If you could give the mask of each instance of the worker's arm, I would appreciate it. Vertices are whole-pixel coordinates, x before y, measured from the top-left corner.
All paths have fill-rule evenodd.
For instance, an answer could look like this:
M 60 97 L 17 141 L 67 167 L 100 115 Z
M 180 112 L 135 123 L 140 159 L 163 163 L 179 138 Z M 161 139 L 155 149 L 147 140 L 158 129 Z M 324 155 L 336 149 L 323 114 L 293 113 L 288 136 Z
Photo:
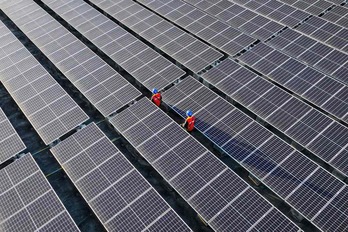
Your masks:
M 184 123 L 181 124 L 182 127 L 185 127 L 187 122 L 187 119 L 185 119 Z

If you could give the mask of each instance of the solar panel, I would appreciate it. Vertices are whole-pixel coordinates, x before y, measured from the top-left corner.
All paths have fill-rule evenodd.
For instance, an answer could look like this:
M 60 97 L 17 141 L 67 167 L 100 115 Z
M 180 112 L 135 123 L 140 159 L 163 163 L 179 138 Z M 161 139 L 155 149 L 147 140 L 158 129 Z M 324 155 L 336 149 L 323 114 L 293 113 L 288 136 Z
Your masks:
M 141 95 L 141 93 L 111 67 L 94 53 L 85 45 L 47 13 L 35 3 L 27 0 L 20 1 L 22 2 L 11 1 L 8 7 L 3 8 L 4 11 L 13 21 L 53 63 L 86 97 L 104 116 L 108 116 Z
M 146 180 L 124 156 L 95 124 L 92 123 L 60 143 L 51 149 L 52 153 L 62 166 L 68 175 L 97 216 L 108 231 L 156 231 L 156 228 L 160 227 L 169 231 L 191 231 L 187 225 L 183 222 L 175 212 Z
M 57 139 L 84 122 L 89 118 L 77 104 L 31 54 L 1 21 L 0 24 L 0 51 L 1 55 L 0 66 L 0 79 L 3 84 L 17 104 L 23 112 L 44 142 L 48 144 Z
M 335 6 L 334 8 L 327 12 L 323 15 L 321 17 L 331 22 L 339 25 L 343 27 L 348 28 L 348 9 L 347 7 L 339 6 Z
M 282 0 L 280 1 L 299 9 L 308 12 L 309 14 L 318 15 L 325 12 L 327 10 L 333 5 L 331 2 L 323 0 L 313 0 L 309 1 L 299 0 Z
M 240 4 L 262 15 L 270 18 L 282 24 L 291 27 L 297 26 L 294 29 L 325 43 L 346 53 L 348 53 L 348 29 L 342 27 L 333 23 L 329 22 L 324 19 L 320 18 L 316 16 L 312 16 L 308 13 L 298 9 L 292 6 L 285 4 L 275 0 L 233 0 L 233 2 Z M 304 22 L 301 21 L 305 20 Z M 302 22 L 301 24 L 298 23 Z
M 240 60 L 249 66 L 286 88 L 328 112 L 344 122 L 348 122 L 348 98 L 346 97 L 348 93 L 348 87 L 306 65 L 265 44 L 259 43 L 259 44 L 239 57 Z M 297 47 L 291 46 L 291 44 L 288 40 L 287 42 L 291 48 L 289 53 L 294 50 L 298 51 Z M 281 40 L 277 39 L 273 43 L 277 43 Z M 308 54 L 307 57 L 315 53 Z M 233 65 L 234 68 L 239 66 Z M 327 63 L 331 62 L 327 59 Z
M 15 155 L 27 148 L 19 136 L 10 122 L 1 108 L 0 109 L 0 132 L 1 130 L 0 137 L 0 164 L 9 159 Z
M 348 55 L 325 44 L 317 41 L 313 39 L 291 29 L 288 28 L 274 38 L 266 43 L 278 49 L 283 51 L 288 54 L 325 73 L 331 76 L 340 81 L 346 85 L 348 85 L 348 74 L 347 76 L 348 68 L 347 63 L 348 59 Z
M 138 2 L 146 6 L 157 13 L 178 25 L 205 41 L 213 45 L 219 49 L 225 52 L 229 55 L 234 56 L 249 46 L 257 40 L 245 34 L 212 16 L 180 0 L 139 0 Z
M 278 22 L 284 25 L 291 27 L 295 26 L 311 15 L 303 11 L 299 10 L 294 7 L 285 4 L 275 0 L 230 0 L 233 2 L 241 5 L 260 14 Z
M 330 2 L 336 4 L 342 4 L 348 2 L 345 0 L 327 0 Z M 346 5 L 345 4 L 345 6 L 346 6 Z
M 249 35 L 256 38 L 261 40 L 265 40 L 269 38 L 284 28 L 284 26 L 252 11 L 244 7 L 226 0 L 183 0 L 188 3 L 189 3 L 213 16 L 218 18 L 218 19 L 227 23 L 233 27 L 235 27 Z
M 10 232 L 14 231 L 18 232 L 49 231 L 70 231 L 68 232 L 80 231 L 65 208 L 30 154 L 27 154 L 4 168 L 0 172 L 1 181 L 0 186 L 0 230 L 4 232 Z
M 137 3 L 128 0 L 106 1 L 95 0 L 97 1 L 90 1 L 99 7 L 113 17 L 131 29 L 180 63 L 196 73 L 202 70 L 224 56 L 223 54 L 210 47 L 179 28 L 158 16 Z
M 242 231 L 253 230 L 267 226 L 270 220 L 279 224 L 279 231 L 299 231 L 298 227 L 291 222 L 245 182 L 196 140 L 193 138 L 170 118 L 147 99 L 143 98 L 135 104 L 113 117 L 110 121 L 113 125 L 131 144 L 196 211 L 215 231 L 230 231 L 233 225 L 233 230 Z M 261 220 L 265 218 L 269 220 Z
M 348 29 L 342 27 L 333 23 L 327 21 L 316 16 L 313 16 L 297 27 L 296 30 L 297 30 L 316 39 L 329 45 L 346 53 L 348 53 Z
M 65 19 L 71 25 L 100 49 L 141 83 L 150 89 L 154 88 L 161 89 L 167 86 L 185 74 L 185 72 L 173 64 L 165 58 L 143 43 L 135 37 L 89 5 L 82 0 L 76 1 L 64 1 L 43 1 L 48 5 Z
M 192 109 L 196 118 L 195 128 L 201 132 L 228 155 L 239 163 L 289 204 L 317 226 L 324 230 L 331 230 L 335 227 L 331 224 L 336 222 L 336 218 L 327 218 L 325 225 L 316 222 L 317 217 L 324 218 L 328 209 L 332 210 L 341 217 L 339 228 L 345 228 L 348 224 L 348 216 L 346 211 L 341 208 L 332 207 L 331 203 L 341 192 L 345 191 L 346 185 L 302 154 L 293 148 L 259 124 L 227 102 L 202 84 L 191 77 L 187 77 L 181 82 L 163 93 L 163 101 L 184 118 L 186 109 Z M 274 96 L 269 99 L 282 105 L 285 99 L 281 96 Z M 264 87 L 263 83 L 258 83 L 257 91 L 264 92 Z M 251 81 L 243 78 L 248 75 L 238 75 L 237 78 L 247 83 Z M 254 97 L 251 91 L 244 91 L 246 96 Z M 231 88 L 241 88 L 232 82 Z M 293 113 L 302 108 L 293 107 Z M 211 72 L 219 73 L 218 69 L 211 69 Z M 285 118 L 282 122 L 287 123 Z M 300 130 L 306 132 L 305 128 Z M 343 166 L 347 167 L 347 163 Z
M 263 119 L 322 159 L 336 168 L 346 175 L 348 175 L 346 149 L 347 140 L 346 136 L 348 132 L 347 128 L 297 99 L 279 88 L 241 66 L 230 60 L 226 60 L 219 66 L 202 76 L 205 80 L 211 83 L 223 92 L 228 96 L 237 101 Z M 300 81 L 297 86 L 304 85 Z M 337 107 L 348 108 L 339 105 Z

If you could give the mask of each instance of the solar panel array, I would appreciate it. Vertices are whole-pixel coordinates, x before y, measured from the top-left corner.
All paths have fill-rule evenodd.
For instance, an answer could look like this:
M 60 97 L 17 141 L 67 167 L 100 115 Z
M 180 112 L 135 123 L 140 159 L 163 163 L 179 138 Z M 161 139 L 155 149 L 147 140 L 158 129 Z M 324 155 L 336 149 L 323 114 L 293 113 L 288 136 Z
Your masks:
M 179 114 L 184 117 L 186 109 L 192 109 L 197 119 L 195 127 L 214 143 L 248 170 L 289 204 L 319 228 L 325 231 L 345 231 L 348 226 L 348 216 L 346 207 L 338 203 L 339 199 L 348 200 L 347 186 L 308 158 L 284 142 L 265 128 L 237 109 L 202 84 L 191 77 L 188 77 L 178 84 L 171 88 L 163 94 L 163 100 Z M 269 98 L 274 102 L 281 102 L 284 98 L 280 96 L 273 96 Z M 262 92 L 264 86 L 259 82 L 255 82 L 258 86 L 257 91 Z M 244 80 L 247 75 L 239 75 L 235 77 Z M 251 95 L 251 91 L 243 91 L 246 97 Z M 301 111 L 294 105 L 293 112 Z M 232 89 L 236 85 L 225 83 Z M 341 156 L 346 160 L 346 155 Z M 232 67 L 227 65 L 227 69 Z M 342 166 L 347 167 L 347 163 Z M 332 214 L 332 218 L 327 217 Z M 281 122 L 286 123 L 283 119 Z
M 52 148 L 51 151 L 90 206 L 108 231 L 159 231 L 159 229 L 169 231 L 191 231 L 175 212 L 154 189 L 95 124 L 92 123 Z
M 333 115 L 344 122 L 348 122 L 348 88 L 344 85 L 306 65 L 262 43 L 260 43 L 249 51 L 240 56 L 239 60 L 281 85 Z
M 48 144 L 52 142 L 84 122 L 89 118 L 83 111 L 65 91 L 41 65 L 33 56 L 2 22 L 0 22 L 0 79 L 2 83 L 11 95 L 21 109 L 44 142 Z
M 340 81 L 346 85 L 348 85 L 348 55 L 327 45 L 323 44 L 292 29 L 288 28 L 266 43 L 272 46 L 279 50 L 281 50 L 290 55 L 321 71 L 326 74 L 330 75 Z M 333 80 L 329 82 L 334 83 Z
M 309 14 L 318 15 L 324 12 L 328 9 L 334 5 L 331 2 L 323 0 L 309 0 L 311 1 L 305 0 L 281 0 L 281 1 L 298 9 L 303 10 L 309 13 Z
M 312 16 L 308 13 L 302 10 L 297 9 L 294 7 L 278 1 L 274 0 L 230 0 L 236 3 L 240 4 L 262 15 L 270 18 L 276 21 L 289 27 L 298 26 L 294 29 L 330 45 L 347 53 L 348 51 L 348 29 L 342 27 L 333 23 L 327 21 L 316 16 Z M 307 19 L 306 21 L 303 20 Z M 303 23 L 300 22 L 304 21 Z M 301 23 L 300 25 L 297 24 Z
M 234 56 L 249 46 L 257 40 L 245 34 L 212 16 L 180 0 L 140 0 L 137 2 L 141 3 L 162 16 L 180 26 L 194 35 L 211 44 L 231 56 Z
M 255 74 L 237 64 L 231 60 L 226 60 L 214 70 L 209 71 L 202 76 L 205 80 L 211 83 L 227 95 L 249 109 L 261 118 L 277 128 L 282 132 L 346 175 L 348 175 L 348 159 L 347 155 L 348 133 L 348 128 L 345 127 L 299 100 Z
M 313 16 L 307 20 L 302 24 L 295 29 L 299 31 L 316 39 L 329 45 L 346 53 L 348 53 L 348 29 L 347 29 L 323 19 L 316 16 Z
M 169 117 L 148 100 L 144 98 L 109 120 L 114 126 L 164 178 L 201 216 L 215 231 L 241 231 L 254 230 L 261 231 L 265 228 L 271 228 L 277 231 L 298 231 L 298 228 L 239 177 L 234 173 L 202 145 L 181 128 Z
M 325 13 L 319 17 L 326 19 L 331 22 L 339 25 L 343 27 L 348 28 L 348 8 L 343 6 L 337 5 L 333 5 L 333 3 L 336 4 L 340 4 L 344 2 L 341 0 L 332 1 L 318 0 L 313 0 L 309 1 L 305 0 L 280 0 L 283 2 L 290 5 L 314 15 L 319 15 L 323 13 Z M 332 8 L 329 10 L 327 9 Z
M 10 122 L 1 108 L 0 109 L 0 160 L 0 164 L 9 159 L 15 155 L 26 149 L 25 145 Z
M 339 5 L 340 4 L 347 3 L 347 1 L 345 0 L 328 0 L 329 2 Z M 345 6 L 347 6 L 346 4 Z
M 348 8 L 341 6 L 335 6 L 334 8 L 327 12 L 323 15 L 320 17 L 346 28 L 348 28 Z
M 233 2 L 241 5 L 271 19 L 284 25 L 291 27 L 295 26 L 310 16 L 311 15 L 303 11 L 299 10 L 294 7 L 288 5 L 275 0 L 230 0 Z
M 161 50 L 189 69 L 196 73 L 202 70 L 212 64 L 223 56 L 223 54 L 210 47 L 172 24 L 153 13 L 137 3 L 126 0 L 111 0 L 92 0 L 91 2 L 99 7 L 113 17 L 131 29 Z
M 186 73 L 159 54 L 140 41 L 135 37 L 89 5 L 81 0 L 75 1 L 43 1 L 64 18 L 66 21 L 76 28 L 79 32 L 96 45 L 112 59 L 141 83 L 150 89 L 154 88 L 161 89 L 167 86 L 185 74 Z
M 2 9 L 11 19 L 33 42 L 52 62 L 86 97 L 104 116 L 108 116 L 141 95 L 141 93 L 104 61 L 94 53 L 78 39 L 41 8 L 34 1 L 25 0 L 21 1 L 8 1 L 8 6 Z M 98 25 L 104 22 L 103 19 L 95 18 L 94 24 Z M 51 90 L 50 93 L 55 92 Z
M 70 232 L 80 231 L 65 208 L 30 154 L 28 154 L 0 170 L 0 221 L 0 231 L 7 232 L 31 232 L 35 231 L 42 232 L 46 231 L 53 232 L 69 231 Z
M 244 7 L 227 0 L 183 0 L 186 2 L 202 10 L 215 17 L 216 17 L 222 21 L 226 22 L 233 27 L 235 27 L 249 35 L 256 38 L 261 40 L 265 40 L 269 38 L 284 28 L 284 26 L 252 11 Z
M 344 183 L 199 82 L 190 76 L 180 80 L 185 72 L 113 21 L 94 8 L 93 4 L 193 72 L 199 73 L 223 57 L 222 51 L 230 56 L 240 55 L 237 59 L 262 74 L 263 78 L 229 58 L 201 75 L 204 80 L 267 122 L 342 173 L 348 176 L 348 129 L 336 119 L 348 123 L 348 56 L 348 23 L 346 6 L 335 6 L 343 1 L 313 0 L 309 1 L 297 0 L 93 0 L 42 0 L 45 4 L 148 89 L 162 89 L 175 82 L 180 81 L 163 93 L 163 101 L 184 118 L 187 109 L 192 109 L 197 119 L 195 127 L 225 153 L 235 160 L 320 230 L 327 231 L 348 231 L 348 186 Z M 130 103 L 134 103 L 111 118 L 110 122 L 208 224 L 215 231 L 299 231 L 299 228 L 161 110 L 145 98 L 135 102 L 141 94 L 138 90 L 38 5 L 31 0 L 17 0 L 4 3 L 1 9 L 97 109 L 106 117 Z M 96 125 L 92 123 L 50 149 L 91 208 L 108 231 L 192 231 L 185 223 Z M 0 79 L 43 139 L 48 144 L 84 122 L 88 117 L 7 28 L 0 21 Z M 28 154 L 0 171 L 0 231 L 79 231 L 31 156 Z M 0 108 L 0 130 L 5 132 L 0 135 L 0 151 L 4 140 L 9 149 L 25 149 L 24 145 Z M 268 78 L 335 117 L 332 119 L 265 79 Z M 5 156 L 4 161 L 21 151 L 16 150 Z M 257 39 L 268 41 L 257 43 Z

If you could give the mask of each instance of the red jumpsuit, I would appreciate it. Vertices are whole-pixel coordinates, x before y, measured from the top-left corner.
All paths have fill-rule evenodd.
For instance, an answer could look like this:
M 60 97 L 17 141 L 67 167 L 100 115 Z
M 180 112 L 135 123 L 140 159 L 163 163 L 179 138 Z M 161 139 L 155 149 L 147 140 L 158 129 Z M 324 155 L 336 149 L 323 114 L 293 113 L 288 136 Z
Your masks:
M 160 106 L 162 98 L 160 93 L 155 93 L 157 94 L 153 94 L 151 100 L 158 106 Z
M 187 131 L 191 132 L 194 128 L 195 121 L 195 117 L 193 116 L 189 117 L 187 117 L 185 121 L 184 126 L 187 130 Z

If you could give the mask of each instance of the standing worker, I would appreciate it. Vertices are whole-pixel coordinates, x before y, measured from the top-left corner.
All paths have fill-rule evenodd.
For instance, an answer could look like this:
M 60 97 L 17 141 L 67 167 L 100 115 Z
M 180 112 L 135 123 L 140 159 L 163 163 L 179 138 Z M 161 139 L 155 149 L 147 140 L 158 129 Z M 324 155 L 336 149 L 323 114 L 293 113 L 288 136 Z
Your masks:
M 186 128 L 188 132 L 191 132 L 194 128 L 195 121 L 195 117 L 193 116 L 193 112 L 191 110 L 187 110 L 186 115 L 187 117 L 185 121 L 182 125 L 182 126 Z
M 151 101 L 153 102 L 159 107 L 161 103 L 162 99 L 162 97 L 160 93 L 155 87 L 152 91 L 153 95 L 152 94 Z

